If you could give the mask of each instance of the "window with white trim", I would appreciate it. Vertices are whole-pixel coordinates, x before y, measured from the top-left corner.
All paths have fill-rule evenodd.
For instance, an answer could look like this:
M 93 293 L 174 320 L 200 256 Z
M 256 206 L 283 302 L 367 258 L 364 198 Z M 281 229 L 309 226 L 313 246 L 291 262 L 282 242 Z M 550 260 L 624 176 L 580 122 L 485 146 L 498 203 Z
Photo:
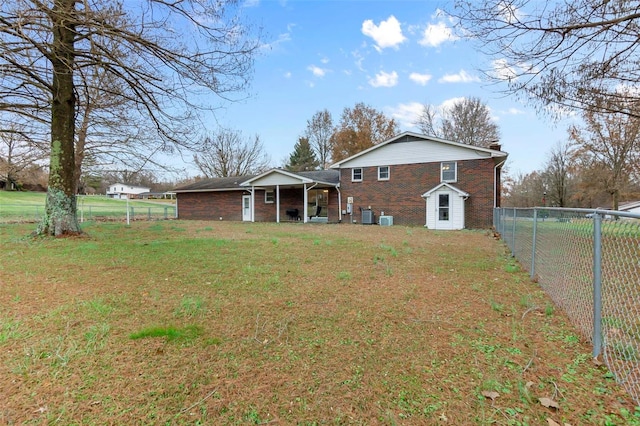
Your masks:
M 275 195 L 274 191 L 265 191 L 265 203 L 274 203 L 275 199 Z
M 457 162 L 441 162 L 441 182 L 457 182 Z
M 378 169 L 378 180 L 389 180 L 390 174 L 389 166 L 379 166 Z
M 352 169 L 352 181 L 356 182 L 357 180 L 358 182 L 363 180 L 363 169 L 361 168 L 356 168 Z

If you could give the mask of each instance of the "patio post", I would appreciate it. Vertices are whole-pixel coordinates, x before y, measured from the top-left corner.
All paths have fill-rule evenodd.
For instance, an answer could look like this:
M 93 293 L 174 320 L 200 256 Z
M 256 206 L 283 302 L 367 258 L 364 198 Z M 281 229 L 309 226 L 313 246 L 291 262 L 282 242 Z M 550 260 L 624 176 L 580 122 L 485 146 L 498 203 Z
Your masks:
M 279 185 L 276 185 L 276 222 L 279 223 L 280 223 L 280 200 Z

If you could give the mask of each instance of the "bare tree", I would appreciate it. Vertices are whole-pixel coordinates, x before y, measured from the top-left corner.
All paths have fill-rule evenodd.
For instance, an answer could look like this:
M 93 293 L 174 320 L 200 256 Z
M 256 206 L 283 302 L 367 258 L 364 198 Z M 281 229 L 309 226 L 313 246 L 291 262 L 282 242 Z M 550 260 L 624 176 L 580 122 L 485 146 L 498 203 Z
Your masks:
M 25 172 L 37 165 L 43 158 L 39 155 L 39 151 L 34 148 L 22 135 L 19 131 L 10 128 L 0 133 L 0 176 L 4 177 L 6 184 L 5 189 L 12 189 L 19 184 L 22 179 Z
M 619 89 L 636 86 L 640 79 L 640 43 L 640 2 L 624 0 L 583 0 L 556 2 L 545 0 L 489 0 L 480 2 L 473 0 L 456 0 L 450 13 L 459 19 L 464 35 L 477 42 L 479 50 L 495 60 L 484 72 L 489 81 L 507 84 L 506 92 L 520 94 L 542 107 L 553 106 L 562 108 L 542 108 L 551 115 L 565 108 L 629 114 L 637 114 L 639 107 L 617 109 L 621 104 L 638 103 L 637 93 Z
M 510 183 L 509 188 L 505 196 L 504 205 L 508 207 L 525 207 L 542 206 L 546 204 L 545 193 L 545 176 L 539 171 L 534 171 L 526 174 L 518 173 L 513 177 L 509 177 Z
M 46 211 L 38 232 L 45 234 L 81 233 L 75 211 L 76 173 L 76 155 L 75 151 L 77 107 L 84 102 L 78 98 L 81 70 L 97 70 L 113 83 L 103 90 L 127 103 L 127 116 L 150 124 L 143 127 L 153 131 L 154 149 L 193 148 L 192 139 L 183 137 L 190 126 L 185 120 L 193 117 L 194 111 L 215 108 L 210 99 L 204 100 L 204 94 L 215 94 L 223 102 L 246 88 L 253 64 L 253 57 L 260 45 L 259 39 L 252 39 L 237 17 L 229 14 L 235 10 L 236 1 L 197 1 L 167 2 L 159 0 L 127 4 L 104 0 L 59 0 L 44 3 L 36 0 L 17 0 L 0 4 L 0 112 L 36 121 L 50 128 L 50 172 Z M 95 97 L 85 107 L 96 106 Z
M 222 129 L 205 138 L 202 145 L 204 150 L 199 154 L 194 155 L 194 162 L 200 171 L 208 178 L 217 177 L 226 177 L 239 176 L 260 173 L 269 169 L 271 161 L 257 135 L 253 138 L 243 139 L 242 132 Z
M 485 147 L 500 139 L 499 127 L 492 121 L 489 109 L 479 98 L 471 97 L 455 101 L 450 107 L 439 109 L 426 103 L 416 124 L 424 134 L 430 135 L 465 144 Z
M 640 115 L 625 113 L 603 113 L 586 111 L 583 116 L 585 122 L 583 127 L 573 126 L 570 131 L 570 139 L 576 143 L 579 152 L 585 156 L 590 168 L 598 171 L 596 179 L 603 185 L 610 196 L 613 209 L 618 209 L 621 192 L 630 181 L 630 177 L 635 173 L 640 165 Z M 620 106 L 614 109 L 622 109 Z
M 399 133 L 399 125 L 395 120 L 387 117 L 381 112 L 363 103 L 358 103 L 352 108 L 345 108 L 342 114 L 340 123 L 333 133 L 332 140 L 332 155 L 333 161 L 339 161 L 384 141 L 394 136 Z
M 310 120 L 307 120 L 307 127 L 305 133 L 305 135 L 308 139 L 311 146 L 314 150 L 316 154 L 321 167 L 325 169 L 328 165 L 331 158 L 332 141 L 331 137 L 333 133 L 333 124 L 331 114 L 327 109 L 316 112 Z
M 572 170 L 575 166 L 573 162 L 574 155 L 571 146 L 566 143 L 559 143 L 548 153 L 548 159 L 544 167 L 544 172 L 548 204 L 558 207 L 567 207 L 572 194 L 571 191 L 573 177 Z
M 422 134 L 432 136 L 437 136 L 439 132 L 437 130 L 437 122 L 438 110 L 435 106 L 428 104 L 423 104 L 423 109 L 415 124 L 420 130 Z

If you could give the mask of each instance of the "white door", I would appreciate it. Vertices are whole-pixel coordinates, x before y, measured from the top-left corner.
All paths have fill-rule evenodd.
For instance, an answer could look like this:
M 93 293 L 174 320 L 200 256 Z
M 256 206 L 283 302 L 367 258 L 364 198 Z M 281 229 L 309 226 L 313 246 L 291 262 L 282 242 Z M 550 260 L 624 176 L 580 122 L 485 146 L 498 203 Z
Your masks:
M 435 214 L 436 224 L 435 229 L 453 229 L 452 213 L 452 196 L 451 192 L 447 191 L 436 191 L 435 207 L 436 209 Z
M 243 195 L 242 200 L 242 220 L 245 221 L 251 221 L 251 196 L 249 195 Z

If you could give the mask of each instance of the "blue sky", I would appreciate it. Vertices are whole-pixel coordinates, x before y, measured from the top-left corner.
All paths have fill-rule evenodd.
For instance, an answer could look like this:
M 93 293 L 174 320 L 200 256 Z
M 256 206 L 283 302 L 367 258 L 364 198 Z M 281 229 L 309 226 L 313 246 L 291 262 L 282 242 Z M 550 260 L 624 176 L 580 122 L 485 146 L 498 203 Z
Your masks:
M 314 113 L 326 109 L 331 112 L 334 124 L 338 123 L 343 109 L 362 102 L 398 120 L 403 131 L 419 131 L 413 124 L 424 103 L 440 106 L 462 97 L 476 96 L 487 104 L 501 131 L 502 149 L 510 154 L 508 164 L 511 173 L 528 172 L 541 168 L 551 148 L 566 137 L 566 124 L 556 124 L 537 115 L 534 109 L 513 97 L 506 98 L 498 89 L 483 82 L 477 69 L 491 62 L 477 53 L 469 41 L 456 38 L 454 30 L 456 23 L 441 13 L 442 1 L 424 1 L 252 0 L 245 3 L 244 15 L 255 24 L 262 25 L 266 33 L 265 46 L 255 63 L 255 72 L 248 99 L 229 104 L 216 112 L 216 119 L 206 124 L 210 130 L 220 126 L 242 131 L 244 136 L 259 135 L 275 166 L 283 165 Z

